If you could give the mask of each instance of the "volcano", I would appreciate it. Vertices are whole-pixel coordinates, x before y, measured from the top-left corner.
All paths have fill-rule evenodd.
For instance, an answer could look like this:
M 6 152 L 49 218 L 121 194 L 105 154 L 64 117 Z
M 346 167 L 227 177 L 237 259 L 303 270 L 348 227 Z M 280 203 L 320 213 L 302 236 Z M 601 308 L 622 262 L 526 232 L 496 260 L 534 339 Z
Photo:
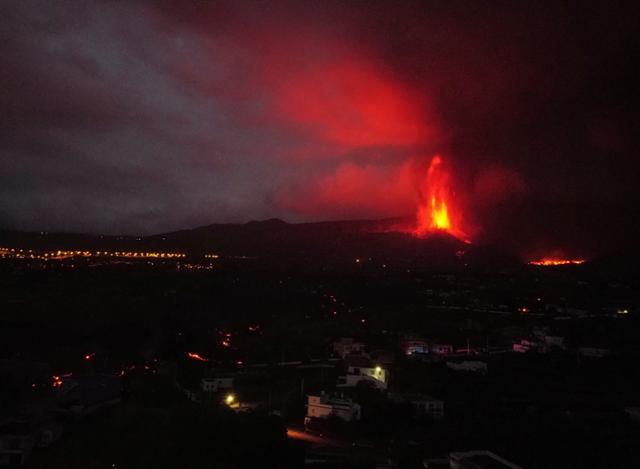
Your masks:
M 354 265 L 356 258 L 380 266 L 384 264 L 389 268 L 466 269 L 474 252 L 481 247 L 467 244 L 445 230 L 437 230 L 422 236 L 415 236 L 412 232 L 397 230 L 401 226 L 410 226 L 415 220 L 411 217 L 377 220 L 336 221 L 292 224 L 278 219 L 250 222 L 242 224 L 215 224 L 196 228 L 149 236 L 112 236 L 0 231 L 0 246 L 36 249 L 177 251 L 186 253 L 188 257 L 196 260 L 214 252 L 222 259 L 250 259 L 266 268 L 276 265 L 293 265 L 311 269 L 334 265 Z M 508 267 L 522 264 L 515 258 L 509 257 Z

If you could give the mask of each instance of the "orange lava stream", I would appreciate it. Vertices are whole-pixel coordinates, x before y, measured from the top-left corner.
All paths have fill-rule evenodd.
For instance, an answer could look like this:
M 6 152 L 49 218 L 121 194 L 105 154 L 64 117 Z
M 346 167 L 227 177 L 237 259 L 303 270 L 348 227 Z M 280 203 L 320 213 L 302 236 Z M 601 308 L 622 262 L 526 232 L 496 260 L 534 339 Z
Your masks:
M 530 261 L 529 264 L 539 266 L 551 266 L 572 265 L 578 265 L 587 262 L 583 259 L 570 259 L 548 258 L 544 258 L 538 260 Z
M 192 359 L 199 361 L 208 362 L 206 361 L 210 361 L 196 353 L 188 352 L 187 351 L 187 356 Z

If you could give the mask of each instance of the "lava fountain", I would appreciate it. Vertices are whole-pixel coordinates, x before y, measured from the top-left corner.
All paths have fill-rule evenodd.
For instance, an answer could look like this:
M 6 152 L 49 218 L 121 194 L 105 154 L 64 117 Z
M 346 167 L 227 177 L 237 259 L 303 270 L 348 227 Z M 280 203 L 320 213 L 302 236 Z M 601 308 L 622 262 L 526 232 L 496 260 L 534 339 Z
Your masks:
M 416 227 L 414 231 L 415 235 L 421 237 L 440 232 L 447 233 L 468 243 L 466 236 L 459 226 L 459 217 L 455 212 L 451 201 L 450 176 L 444 166 L 443 159 L 440 155 L 435 155 L 432 159 L 428 169 L 424 183 L 420 190 L 420 203 L 416 216 Z

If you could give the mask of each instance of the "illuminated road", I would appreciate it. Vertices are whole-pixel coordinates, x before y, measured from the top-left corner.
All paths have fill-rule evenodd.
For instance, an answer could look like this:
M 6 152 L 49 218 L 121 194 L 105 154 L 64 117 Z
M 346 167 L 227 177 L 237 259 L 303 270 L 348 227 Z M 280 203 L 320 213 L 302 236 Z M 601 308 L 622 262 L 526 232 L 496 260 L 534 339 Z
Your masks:
M 288 438 L 292 439 L 306 442 L 312 444 L 321 446 L 336 447 L 347 447 L 347 444 L 338 440 L 332 439 L 317 435 L 305 432 L 305 431 L 289 427 L 287 430 L 287 434 Z

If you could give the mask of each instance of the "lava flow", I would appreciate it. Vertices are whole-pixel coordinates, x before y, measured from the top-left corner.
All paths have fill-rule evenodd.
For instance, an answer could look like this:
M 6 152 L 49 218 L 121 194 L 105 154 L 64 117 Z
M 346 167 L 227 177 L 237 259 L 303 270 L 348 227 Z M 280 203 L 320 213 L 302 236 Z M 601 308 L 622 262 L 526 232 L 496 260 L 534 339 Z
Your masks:
M 583 259 L 572 259 L 550 258 L 543 258 L 541 259 L 528 262 L 530 265 L 543 266 L 552 266 L 573 265 L 578 265 L 587 262 Z
M 196 353 L 188 352 L 187 351 L 187 356 L 192 359 L 195 360 L 204 362 L 208 362 L 209 360 Z
M 433 157 L 428 169 L 425 183 L 420 192 L 421 202 L 417 211 L 417 225 L 414 231 L 414 234 L 421 237 L 438 232 L 445 232 L 467 242 L 465 235 L 455 222 L 457 218 L 453 216 L 449 183 L 450 179 L 449 175 L 443 166 L 443 159 L 439 154 Z

